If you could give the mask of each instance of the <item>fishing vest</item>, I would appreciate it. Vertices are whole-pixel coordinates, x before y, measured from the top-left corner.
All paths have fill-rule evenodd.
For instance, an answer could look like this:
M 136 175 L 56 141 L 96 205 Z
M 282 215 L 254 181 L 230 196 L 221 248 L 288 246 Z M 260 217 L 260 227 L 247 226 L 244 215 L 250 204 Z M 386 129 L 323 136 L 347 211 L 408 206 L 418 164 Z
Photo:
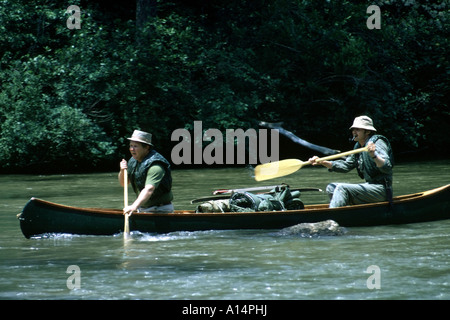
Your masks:
M 165 174 L 161 182 L 154 192 L 151 198 L 155 197 L 155 198 L 160 196 L 171 191 L 172 184 L 172 180 L 170 168 L 170 163 L 160 154 L 153 149 L 149 153 L 138 166 L 138 161 L 132 157 L 128 162 L 128 169 L 130 177 L 130 182 L 134 190 L 137 195 L 144 189 L 146 181 L 148 171 L 151 166 L 156 163 L 160 164 L 165 170 Z
M 394 160 L 393 153 L 389 140 L 385 137 L 381 135 L 374 135 L 369 138 L 368 142 L 372 142 L 375 143 L 380 139 L 381 139 L 387 144 L 388 148 L 388 154 L 392 167 L 394 166 Z M 379 182 L 386 185 L 387 186 L 386 184 L 390 183 L 391 185 L 392 181 L 387 182 L 386 179 L 383 178 L 385 175 L 375 171 L 376 172 L 367 172 L 367 174 L 373 179 L 371 180 L 384 180 L 384 183 L 381 181 Z M 364 179 L 364 174 L 359 162 L 360 154 L 355 154 L 356 164 L 357 162 L 356 168 L 359 176 L 363 179 Z M 358 141 L 354 147 L 354 149 L 361 148 L 361 147 Z

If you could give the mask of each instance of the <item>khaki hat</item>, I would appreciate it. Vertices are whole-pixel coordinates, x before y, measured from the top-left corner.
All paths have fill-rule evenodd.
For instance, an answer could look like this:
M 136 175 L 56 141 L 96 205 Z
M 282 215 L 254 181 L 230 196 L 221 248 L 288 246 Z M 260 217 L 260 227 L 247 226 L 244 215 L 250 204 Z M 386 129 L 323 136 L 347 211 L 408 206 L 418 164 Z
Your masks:
M 373 131 L 378 131 L 374 128 L 373 123 L 373 122 L 371 118 L 367 116 L 360 116 L 355 118 L 353 124 L 349 129 L 357 128 L 362 129 Z
M 143 131 L 135 130 L 134 131 L 131 138 L 126 138 L 129 140 L 139 142 L 153 146 L 152 142 L 151 144 L 152 134 Z

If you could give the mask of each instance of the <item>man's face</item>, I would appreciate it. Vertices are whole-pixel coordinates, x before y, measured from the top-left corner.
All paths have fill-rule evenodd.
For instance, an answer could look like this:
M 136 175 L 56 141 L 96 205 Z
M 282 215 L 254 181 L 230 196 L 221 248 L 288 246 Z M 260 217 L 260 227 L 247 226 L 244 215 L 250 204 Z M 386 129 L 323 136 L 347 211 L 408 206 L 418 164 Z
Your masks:
M 148 153 L 149 150 L 149 146 L 145 144 L 139 143 L 141 142 L 130 141 L 129 149 L 131 154 L 133 158 L 140 162 L 143 160 Z
M 352 134 L 354 138 L 355 139 L 353 140 L 358 142 L 362 145 L 366 140 L 370 134 L 370 131 L 363 129 L 357 128 L 353 128 L 352 130 Z

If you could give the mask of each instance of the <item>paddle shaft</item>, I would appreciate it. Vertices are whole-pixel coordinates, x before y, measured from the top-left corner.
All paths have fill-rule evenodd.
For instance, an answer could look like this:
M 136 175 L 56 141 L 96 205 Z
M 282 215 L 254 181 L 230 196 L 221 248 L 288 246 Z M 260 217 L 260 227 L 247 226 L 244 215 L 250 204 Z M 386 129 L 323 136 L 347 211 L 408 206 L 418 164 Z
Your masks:
M 281 184 L 281 185 L 268 186 L 256 187 L 243 188 L 235 189 L 225 189 L 215 190 L 212 195 L 221 195 L 232 194 L 238 192 L 242 192 L 263 191 L 269 191 L 274 189 L 277 188 L 289 187 L 289 186 L 285 184 Z M 305 187 L 303 188 L 295 188 L 295 190 L 304 191 L 321 191 L 321 189 L 309 187 Z
M 316 162 L 320 162 L 325 161 L 332 160 L 347 156 L 353 154 L 362 153 L 360 152 L 368 151 L 368 148 L 366 147 L 362 147 L 364 148 L 360 148 L 337 154 L 324 157 L 316 159 Z
M 124 172 L 124 208 L 128 206 L 128 178 L 127 169 L 125 169 Z M 126 237 L 130 234 L 129 225 L 129 214 L 127 213 L 125 213 L 124 230 L 124 237 Z
M 213 195 L 224 194 L 228 194 L 238 192 L 244 192 L 248 191 L 249 192 L 254 191 L 258 191 L 271 190 L 275 188 L 285 186 L 290 187 L 286 185 L 274 185 L 272 186 L 250 187 L 248 188 L 228 189 L 221 189 L 213 191 Z
M 128 205 L 128 178 L 127 169 L 125 169 L 124 172 L 124 207 L 127 207 Z

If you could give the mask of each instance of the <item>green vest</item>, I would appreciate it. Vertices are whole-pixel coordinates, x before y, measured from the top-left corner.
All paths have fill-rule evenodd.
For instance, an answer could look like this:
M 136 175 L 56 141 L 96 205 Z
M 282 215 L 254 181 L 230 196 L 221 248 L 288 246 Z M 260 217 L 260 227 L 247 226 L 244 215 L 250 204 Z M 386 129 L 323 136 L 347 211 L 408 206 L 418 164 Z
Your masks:
M 355 154 L 356 162 L 356 168 L 359 175 L 363 180 L 365 171 L 370 177 L 372 182 L 380 183 L 386 185 L 384 186 L 392 185 L 392 174 L 384 174 L 373 164 L 369 162 L 365 162 L 365 167 L 361 167 L 362 164 L 359 160 L 361 154 Z M 374 135 L 369 138 L 366 144 L 370 142 L 376 143 L 379 139 L 383 140 L 386 144 L 388 148 L 388 156 L 391 163 L 392 167 L 394 166 L 394 162 L 392 149 L 389 142 L 387 138 L 381 135 Z M 361 148 L 361 147 L 358 141 L 353 148 L 355 149 Z M 371 164 L 369 167 L 369 163 Z
M 171 191 L 172 184 L 172 180 L 170 168 L 170 163 L 160 154 L 153 149 L 149 153 L 138 166 L 138 161 L 132 158 L 128 161 L 128 165 L 129 179 L 134 191 L 137 195 L 144 189 L 149 168 L 154 164 L 157 163 L 162 166 L 165 170 L 165 174 L 161 182 L 154 192 L 151 198 L 156 198 L 162 195 Z

